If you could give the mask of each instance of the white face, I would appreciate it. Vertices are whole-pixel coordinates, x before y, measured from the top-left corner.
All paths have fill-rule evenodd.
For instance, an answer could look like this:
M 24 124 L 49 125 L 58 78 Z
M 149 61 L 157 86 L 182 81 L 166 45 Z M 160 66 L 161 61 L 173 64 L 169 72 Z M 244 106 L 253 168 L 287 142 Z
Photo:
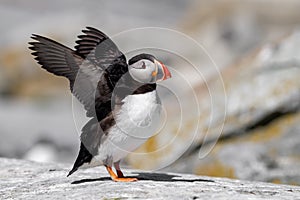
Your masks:
M 134 63 L 128 67 L 131 77 L 135 80 L 142 83 L 155 83 L 156 81 L 157 65 L 159 65 L 158 61 L 154 63 L 147 59 L 142 59 L 137 62 Z

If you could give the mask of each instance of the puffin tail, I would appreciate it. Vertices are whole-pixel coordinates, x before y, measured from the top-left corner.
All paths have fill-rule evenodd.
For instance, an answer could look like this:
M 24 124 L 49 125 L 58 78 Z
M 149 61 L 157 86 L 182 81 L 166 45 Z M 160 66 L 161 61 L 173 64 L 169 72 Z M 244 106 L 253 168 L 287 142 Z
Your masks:
M 78 168 L 74 168 L 73 166 L 72 170 L 70 170 L 67 176 L 68 177 L 74 173 L 76 171 L 77 171 Z
M 80 150 L 78 156 L 73 166 L 73 167 L 69 173 L 68 173 L 67 177 L 68 177 L 76 171 L 77 171 L 79 167 L 83 165 L 85 163 L 89 163 L 92 159 L 93 156 L 90 153 L 83 144 L 81 141 Z

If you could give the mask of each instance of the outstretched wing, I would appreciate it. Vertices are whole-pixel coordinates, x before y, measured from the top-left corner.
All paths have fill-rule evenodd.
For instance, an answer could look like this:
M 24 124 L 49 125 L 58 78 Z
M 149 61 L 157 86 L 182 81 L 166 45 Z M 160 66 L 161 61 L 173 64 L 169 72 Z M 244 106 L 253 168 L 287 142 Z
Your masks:
M 72 88 L 74 82 L 78 71 L 79 67 L 84 60 L 79 56 L 71 49 L 65 46 L 60 44 L 57 42 L 47 38 L 39 35 L 33 34 L 31 38 L 36 42 L 29 42 L 30 46 L 29 49 L 33 50 L 32 55 L 34 55 L 36 60 L 43 68 L 52 73 L 59 76 L 63 76 L 69 79 Z
M 113 90 L 116 83 L 124 73 L 128 70 L 125 56 L 120 52 L 115 44 L 105 34 L 94 28 L 88 27 L 83 31 L 83 35 L 78 36 L 79 40 L 76 41 L 75 51 L 50 39 L 37 35 L 33 35 L 32 38 L 36 42 L 30 42 L 30 49 L 34 51 L 33 54 L 38 62 L 43 68 L 52 73 L 59 76 L 63 76 L 69 79 L 71 91 L 84 106 L 87 111 L 87 117 L 93 117 L 97 115 L 99 121 L 103 118 L 111 111 L 110 107 L 111 105 L 110 101 Z
M 90 27 L 86 27 L 86 29 L 82 30 L 83 34 L 78 36 L 77 44 L 75 47 L 77 56 L 79 55 L 89 62 L 96 66 L 103 71 L 102 76 L 98 79 L 97 86 L 97 90 L 95 94 L 95 103 L 94 105 L 96 113 L 90 112 L 87 113 L 87 116 L 93 116 L 96 114 L 99 120 L 103 119 L 111 110 L 111 99 L 112 93 L 116 84 L 123 75 L 128 71 L 128 67 L 126 62 L 126 58 L 124 55 L 110 38 L 102 32 L 94 28 Z M 82 85 L 76 81 L 75 85 Z M 85 76 L 86 72 L 81 75 Z
M 45 69 L 50 72 L 56 75 L 66 77 L 70 82 L 70 87 L 71 91 L 74 95 L 84 106 L 88 113 L 94 111 L 94 96 L 98 81 L 102 75 L 103 71 L 87 60 L 85 60 L 73 50 L 48 38 L 41 36 L 37 35 L 33 35 L 31 38 L 35 40 L 35 42 L 30 42 L 30 49 L 34 51 L 32 54 L 40 65 Z M 78 87 L 80 83 L 81 87 Z
M 112 40 L 102 32 L 94 28 L 90 27 L 86 27 L 86 29 L 82 31 L 84 34 L 78 36 L 79 40 L 76 41 L 77 45 L 75 47 L 76 53 L 102 69 L 106 72 L 106 76 L 105 80 L 107 81 L 107 85 L 110 89 L 110 96 L 116 83 L 128 70 L 128 66 L 126 60 L 126 58 L 122 52 L 118 48 Z
M 121 64 L 127 68 L 126 58 L 123 54 L 114 43 L 111 39 L 102 32 L 94 28 L 90 27 L 86 27 L 86 30 L 81 31 L 85 34 L 78 36 L 79 40 L 76 41 L 77 45 L 75 47 L 77 55 L 78 54 L 87 59 L 91 61 L 96 65 L 102 68 L 102 69 L 106 69 L 110 66 L 116 63 L 117 63 Z

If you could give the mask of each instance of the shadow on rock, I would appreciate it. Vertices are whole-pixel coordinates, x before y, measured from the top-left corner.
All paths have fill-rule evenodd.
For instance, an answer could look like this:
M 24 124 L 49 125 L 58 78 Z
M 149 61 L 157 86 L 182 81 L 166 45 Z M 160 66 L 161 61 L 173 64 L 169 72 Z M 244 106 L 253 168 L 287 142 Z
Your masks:
M 169 174 L 163 173 L 150 173 L 140 172 L 136 172 L 137 176 L 135 176 L 137 179 L 142 180 L 156 181 L 169 182 L 214 182 L 213 180 L 199 179 L 173 179 L 177 177 L 180 178 L 181 176 Z
M 70 184 L 79 184 L 89 182 L 105 181 L 111 180 L 111 178 L 109 177 L 100 177 L 102 178 L 88 179 L 83 179 L 75 181 L 74 181 Z
M 133 172 L 138 175 L 136 176 L 127 176 L 125 177 L 133 178 L 137 178 L 138 180 L 149 181 L 172 182 L 214 182 L 213 180 L 201 179 L 180 179 L 181 176 L 163 173 L 153 173 L 137 172 Z M 76 181 L 74 181 L 70 184 L 79 184 L 88 182 L 107 181 L 112 179 L 108 177 L 100 177 L 102 178 L 90 179 L 84 179 Z

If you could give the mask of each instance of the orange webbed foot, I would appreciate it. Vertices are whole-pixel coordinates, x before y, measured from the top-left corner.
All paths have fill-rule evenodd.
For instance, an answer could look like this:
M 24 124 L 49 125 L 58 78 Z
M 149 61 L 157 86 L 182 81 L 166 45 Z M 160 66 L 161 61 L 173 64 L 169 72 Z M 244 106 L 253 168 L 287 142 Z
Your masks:
M 124 177 L 124 176 L 119 167 L 117 163 L 117 168 L 116 166 L 117 173 L 118 175 L 115 174 L 115 173 L 110 166 L 106 166 L 106 168 L 111 177 L 112 180 L 116 182 L 131 182 L 138 181 L 138 179 L 136 178 L 128 178 Z
M 128 178 L 124 177 L 120 178 L 118 177 L 111 180 L 114 180 L 112 181 L 119 182 L 134 182 L 139 180 L 136 178 Z

